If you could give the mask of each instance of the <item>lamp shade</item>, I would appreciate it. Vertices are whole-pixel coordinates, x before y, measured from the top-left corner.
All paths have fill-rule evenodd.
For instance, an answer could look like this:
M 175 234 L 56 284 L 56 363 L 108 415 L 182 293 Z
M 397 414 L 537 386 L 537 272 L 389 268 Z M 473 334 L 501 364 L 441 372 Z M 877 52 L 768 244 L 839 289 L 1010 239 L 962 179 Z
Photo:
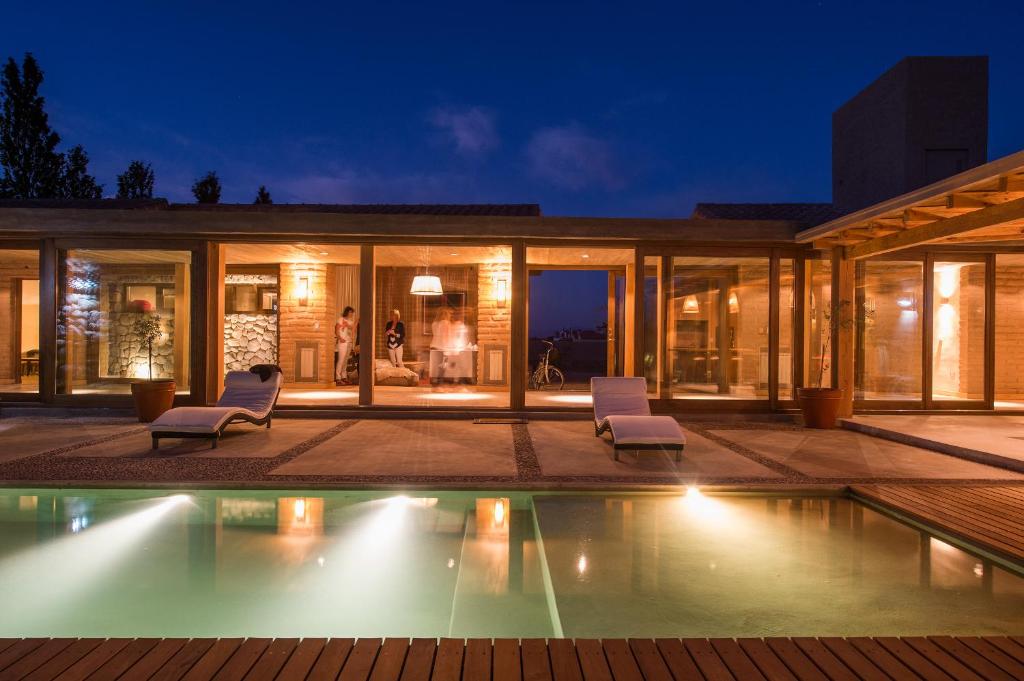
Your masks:
M 428 296 L 442 295 L 443 291 L 441 282 L 439 277 L 434 275 L 418 275 L 414 277 L 410 290 L 410 294 Z

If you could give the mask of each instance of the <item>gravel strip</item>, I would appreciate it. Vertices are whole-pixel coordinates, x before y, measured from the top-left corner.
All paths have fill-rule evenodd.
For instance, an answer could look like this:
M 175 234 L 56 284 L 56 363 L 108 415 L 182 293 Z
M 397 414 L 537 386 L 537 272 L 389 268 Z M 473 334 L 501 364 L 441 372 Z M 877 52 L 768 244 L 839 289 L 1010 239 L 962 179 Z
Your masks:
M 513 424 L 512 429 L 516 475 L 516 480 L 535 480 L 543 477 L 539 461 L 534 448 L 527 424 Z

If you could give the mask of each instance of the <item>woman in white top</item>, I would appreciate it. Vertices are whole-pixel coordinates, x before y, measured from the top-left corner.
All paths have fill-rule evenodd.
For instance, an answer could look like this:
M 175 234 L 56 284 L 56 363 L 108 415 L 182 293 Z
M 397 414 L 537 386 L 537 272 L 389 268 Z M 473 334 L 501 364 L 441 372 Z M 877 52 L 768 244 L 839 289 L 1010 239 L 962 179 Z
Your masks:
M 336 349 L 337 355 L 335 377 L 336 385 L 349 385 L 346 368 L 353 345 L 353 335 L 355 327 L 355 320 L 354 309 L 350 306 L 346 306 L 335 324 L 334 334 L 336 339 Z

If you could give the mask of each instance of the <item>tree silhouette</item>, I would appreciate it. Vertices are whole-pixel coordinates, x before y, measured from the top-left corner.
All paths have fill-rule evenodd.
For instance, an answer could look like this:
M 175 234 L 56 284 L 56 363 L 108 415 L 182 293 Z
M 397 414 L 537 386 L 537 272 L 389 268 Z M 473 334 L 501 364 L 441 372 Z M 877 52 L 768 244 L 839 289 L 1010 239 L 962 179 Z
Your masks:
M 197 202 L 201 204 L 214 204 L 219 203 L 221 192 L 221 187 L 219 179 L 214 171 L 210 171 L 206 175 L 195 182 L 192 187 L 192 192 Z
M 265 185 L 261 185 L 258 189 L 254 204 L 263 204 L 268 205 L 274 203 L 269 192 L 266 188 Z
M 77 145 L 61 156 L 61 177 L 59 197 L 69 199 L 101 199 L 103 186 L 96 182 L 95 177 L 88 173 L 88 156 L 81 145 Z
M 43 73 L 31 53 L 25 53 L 20 70 L 14 58 L 9 58 L 0 77 L 0 167 L 3 171 L 0 177 L 0 195 L 23 199 L 60 197 L 62 193 L 62 173 L 65 161 L 56 149 L 61 137 L 50 128 L 44 108 L 44 98 L 38 95 Z
M 150 164 L 134 159 L 129 165 L 126 171 L 117 176 L 117 182 L 118 188 L 117 197 L 121 199 L 149 199 L 153 197 L 155 175 Z

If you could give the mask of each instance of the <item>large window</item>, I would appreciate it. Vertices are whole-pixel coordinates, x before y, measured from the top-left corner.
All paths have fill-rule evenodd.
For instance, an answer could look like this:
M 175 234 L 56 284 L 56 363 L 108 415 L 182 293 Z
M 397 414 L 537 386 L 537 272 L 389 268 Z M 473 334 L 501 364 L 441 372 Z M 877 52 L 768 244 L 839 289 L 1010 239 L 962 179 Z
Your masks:
M 375 247 L 374 358 L 373 403 L 379 405 L 457 407 L 509 407 L 512 305 L 524 303 L 512 300 L 511 247 L 448 245 L 389 246 Z
M 61 252 L 57 339 L 57 393 L 62 394 L 92 394 L 129 393 L 132 380 L 174 379 L 177 393 L 188 393 L 190 384 L 191 288 L 191 252 L 185 251 L 147 250 L 93 250 L 78 249 Z
M 673 257 L 667 319 L 667 371 L 673 398 L 767 399 L 769 384 L 769 257 L 751 257 L 729 258 Z
M 831 261 L 826 259 L 807 260 L 806 275 L 806 288 L 804 300 L 804 359 L 803 364 L 804 376 L 803 385 L 809 387 L 822 387 L 827 388 L 832 386 L 832 362 L 833 340 L 831 331 L 832 309 L 832 274 Z
M 984 399 L 985 362 L 985 262 L 935 261 L 933 271 L 932 398 L 936 401 Z
M 4 249 L 0 251 L 0 331 L 0 392 L 30 395 L 38 393 L 39 387 L 40 352 L 39 335 L 39 251 Z
M 996 256 L 995 279 L 996 290 L 995 343 L 996 362 L 995 383 L 995 407 L 1001 409 L 1024 409 L 1024 254 L 1001 254 Z
M 856 272 L 856 341 L 855 370 L 857 399 L 876 400 L 921 400 L 923 261 L 868 260 L 858 262 Z

